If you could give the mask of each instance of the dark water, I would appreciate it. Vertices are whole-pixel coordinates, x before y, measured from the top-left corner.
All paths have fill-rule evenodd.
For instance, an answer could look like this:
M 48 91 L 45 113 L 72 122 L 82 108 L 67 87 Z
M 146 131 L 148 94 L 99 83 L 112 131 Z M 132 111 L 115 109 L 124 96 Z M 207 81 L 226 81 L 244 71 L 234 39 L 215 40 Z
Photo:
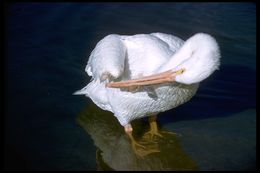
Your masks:
M 105 36 L 112 33 L 128 35 L 142 33 L 161 32 L 175 35 L 185 40 L 197 32 L 206 32 L 215 37 L 220 46 L 222 57 L 220 70 L 203 82 L 197 94 L 190 102 L 175 109 L 166 112 L 159 116 L 160 125 L 165 128 L 182 133 L 183 137 L 181 141 L 184 149 L 198 164 L 200 170 L 245 170 L 254 169 L 256 165 L 256 116 L 255 112 L 256 101 L 256 6 L 252 3 L 14 3 L 7 5 L 5 14 L 6 24 L 6 54 L 5 77 L 6 81 L 5 100 L 6 104 L 5 119 L 5 165 L 7 169 L 46 170 L 96 170 L 96 148 L 90 136 L 75 122 L 80 111 L 91 102 L 88 98 L 71 95 L 75 91 L 84 86 L 89 80 L 84 70 L 89 55 L 97 42 Z

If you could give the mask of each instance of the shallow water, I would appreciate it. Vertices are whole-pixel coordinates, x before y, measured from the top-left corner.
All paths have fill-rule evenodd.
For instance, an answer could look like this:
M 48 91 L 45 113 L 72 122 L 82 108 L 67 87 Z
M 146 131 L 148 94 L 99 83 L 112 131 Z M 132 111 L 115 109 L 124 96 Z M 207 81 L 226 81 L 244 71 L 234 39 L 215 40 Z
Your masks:
M 84 70 L 89 55 L 97 42 L 105 36 L 112 33 L 128 35 L 140 33 L 162 32 L 175 35 L 185 40 L 197 32 L 206 32 L 215 37 L 220 46 L 222 57 L 220 70 L 215 72 L 211 77 L 201 83 L 198 93 L 191 101 L 175 109 L 162 113 L 159 117 L 159 122 L 162 128 L 178 132 L 183 136 L 180 140 L 183 149 L 198 165 L 200 170 L 246 170 L 255 169 L 256 152 L 256 117 L 255 112 L 256 102 L 256 8 L 254 3 L 14 3 L 6 6 L 6 53 L 5 75 L 6 83 L 5 100 L 6 104 L 5 121 L 5 165 L 7 169 L 46 170 L 96 170 L 96 147 L 93 140 L 75 121 L 79 114 L 91 102 L 88 98 L 71 95 L 74 91 L 83 87 L 90 80 Z

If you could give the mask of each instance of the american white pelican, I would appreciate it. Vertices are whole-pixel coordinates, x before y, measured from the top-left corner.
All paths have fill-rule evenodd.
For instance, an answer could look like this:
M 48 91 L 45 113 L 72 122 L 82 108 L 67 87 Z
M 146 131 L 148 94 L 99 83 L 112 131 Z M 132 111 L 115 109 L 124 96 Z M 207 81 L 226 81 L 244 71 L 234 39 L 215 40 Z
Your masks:
M 185 41 L 175 36 L 162 33 L 153 33 L 149 34 L 139 34 L 131 36 L 111 34 L 99 41 L 90 56 L 85 70 L 89 76 L 93 76 L 91 82 L 85 87 L 73 94 L 83 94 L 91 98 L 94 103 L 102 109 L 113 112 L 115 116 L 128 134 L 132 142 L 133 147 L 140 145 L 133 140 L 131 122 L 132 120 L 149 116 L 149 120 L 151 129 L 149 133 L 152 135 L 162 136 L 157 132 L 156 115 L 159 113 L 176 107 L 190 100 L 195 94 L 198 88 L 200 82 L 210 76 L 220 66 L 220 52 L 219 47 L 215 39 L 210 35 L 203 33 L 196 34 Z

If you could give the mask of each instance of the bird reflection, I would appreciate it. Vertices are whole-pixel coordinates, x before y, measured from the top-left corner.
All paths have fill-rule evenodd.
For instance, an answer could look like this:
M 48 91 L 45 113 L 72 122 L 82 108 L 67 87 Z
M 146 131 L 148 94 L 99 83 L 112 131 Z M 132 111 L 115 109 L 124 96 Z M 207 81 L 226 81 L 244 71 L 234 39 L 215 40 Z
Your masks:
M 115 117 L 109 112 L 101 110 L 96 105 L 92 104 L 83 109 L 77 118 L 78 124 L 86 130 L 93 140 L 96 147 L 98 148 L 96 153 L 97 169 L 100 170 L 197 170 L 198 168 L 195 161 L 184 152 L 181 146 L 177 135 L 173 133 L 167 133 L 160 131 L 161 136 L 151 140 L 147 133 L 149 126 L 141 120 L 137 120 L 133 121 L 133 127 L 135 129 L 134 137 L 146 148 L 139 148 L 140 152 L 145 152 L 147 150 L 154 150 L 155 152 L 147 155 L 145 154 L 141 157 L 134 152 L 129 139 Z

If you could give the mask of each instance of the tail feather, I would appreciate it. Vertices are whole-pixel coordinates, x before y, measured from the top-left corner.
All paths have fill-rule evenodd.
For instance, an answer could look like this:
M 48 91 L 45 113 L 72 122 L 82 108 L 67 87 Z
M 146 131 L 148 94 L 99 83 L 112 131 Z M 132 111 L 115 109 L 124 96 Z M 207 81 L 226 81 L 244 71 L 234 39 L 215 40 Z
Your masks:
M 87 88 L 87 86 L 86 86 L 80 90 L 74 92 L 73 95 L 88 95 Z

